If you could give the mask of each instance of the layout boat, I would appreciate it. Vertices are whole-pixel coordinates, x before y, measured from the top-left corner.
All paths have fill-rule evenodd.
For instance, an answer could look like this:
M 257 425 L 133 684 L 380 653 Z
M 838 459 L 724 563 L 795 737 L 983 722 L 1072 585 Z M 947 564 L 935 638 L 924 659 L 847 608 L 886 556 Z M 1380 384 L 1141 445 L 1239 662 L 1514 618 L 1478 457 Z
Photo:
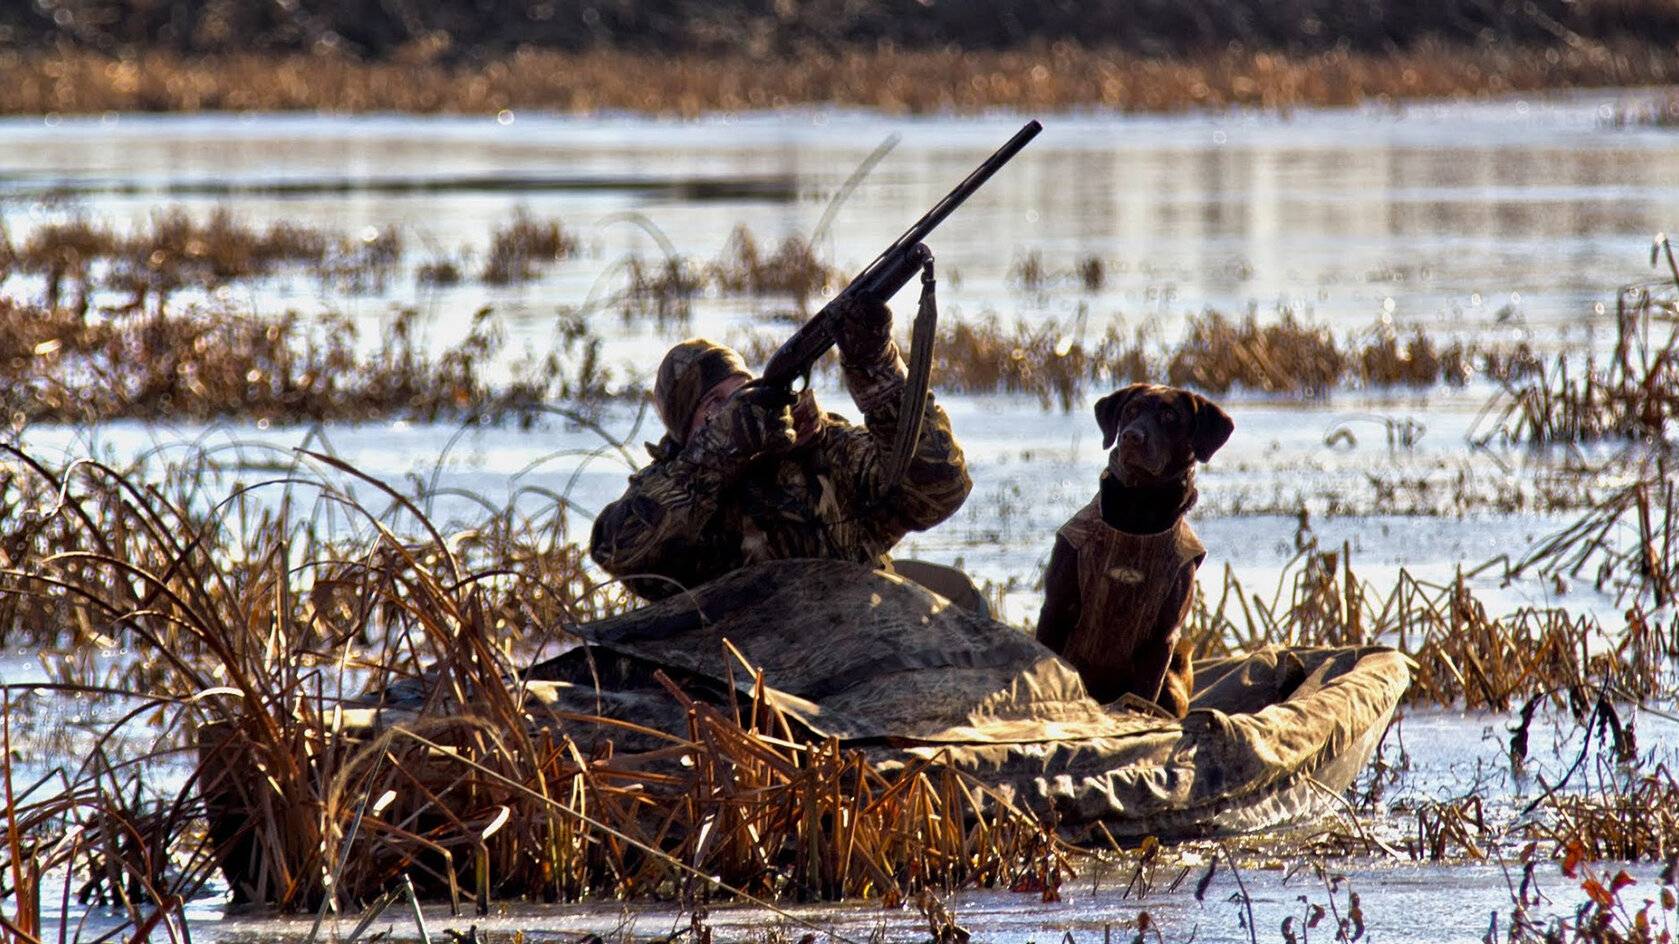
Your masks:
M 1166 840 L 1276 828 L 1324 814 L 1367 763 L 1411 679 L 1407 657 L 1389 648 L 1267 648 L 1244 656 L 1198 662 L 1191 711 L 1179 721 L 1139 703 L 1103 705 L 1089 697 L 1076 671 L 1022 630 L 975 614 L 901 577 L 844 562 L 796 560 L 758 564 L 656 604 L 571 629 L 582 642 L 506 681 L 533 727 L 563 733 L 582 757 L 644 753 L 672 764 L 671 739 L 690 735 L 690 702 L 736 707 L 759 698 L 779 711 L 794 736 L 860 751 L 885 774 L 930 762 L 962 770 L 1003 802 L 1046 818 L 1071 839 L 1154 836 Z M 374 693 L 342 712 L 341 731 L 365 739 L 398 725 L 436 725 L 438 708 L 426 679 L 411 679 Z M 250 791 L 222 789 L 209 798 L 213 830 L 232 836 L 248 811 Z M 232 885 L 240 888 L 247 856 L 233 842 L 221 858 Z M 200 742 L 205 755 L 231 746 L 209 732 Z

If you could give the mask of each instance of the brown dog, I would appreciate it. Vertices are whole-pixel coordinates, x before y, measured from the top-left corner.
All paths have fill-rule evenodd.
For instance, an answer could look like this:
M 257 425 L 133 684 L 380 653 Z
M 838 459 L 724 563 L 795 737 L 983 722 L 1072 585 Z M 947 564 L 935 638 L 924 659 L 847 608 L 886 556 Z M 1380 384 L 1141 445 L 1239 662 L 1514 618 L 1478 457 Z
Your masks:
M 1195 572 L 1206 551 L 1183 517 L 1199 497 L 1194 485 L 1195 463 L 1207 461 L 1229 438 L 1235 425 L 1224 411 L 1200 395 L 1172 387 L 1136 383 L 1100 399 L 1094 407 L 1105 447 L 1114 446 L 1101 476 L 1098 497 L 1059 529 L 1045 579 L 1045 595 L 1036 638 L 1078 668 L 1091 695 L 1105 704 L 1132 692 L 1180 718 L 1186 713 L 1194 679 L 1187 652 L 1178 652 L 1179 628 L 1192 600 Z

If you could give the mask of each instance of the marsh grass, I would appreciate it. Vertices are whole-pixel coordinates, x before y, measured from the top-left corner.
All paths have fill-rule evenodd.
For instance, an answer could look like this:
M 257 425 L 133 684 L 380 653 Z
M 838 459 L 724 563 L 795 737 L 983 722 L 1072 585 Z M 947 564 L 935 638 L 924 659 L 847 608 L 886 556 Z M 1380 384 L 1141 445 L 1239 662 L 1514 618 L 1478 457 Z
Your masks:
M 1595 503 L 1574 522 L 1550 535 L 1520 555 L 1497 558 L 1507 581 L 1532 573 L 1562 586 L 1572 579 L 1588 582 L 1597 592 L 1613 593 L 1618 602 L 1649 602 L 1658 610 L 1679 599 L 1679 502 L 1668 456 L 1659 452 L 1634 466 L 1634 480 Z
M 1061 43 L 1012 49 L 813 47 L 793 56 L 767 56 L 754 52 L 652 54 L 609 50 L 573 53 L 528 48 L 484 62 L 364 61 L 341 55 L 237 54 L 190 57 L 154 50 L 117 59 L 86 51 L 37 52 L 0 57 L 0 112 L 12 114 L 97 114 L 114 111 L 383 111 L 493 114 L 503 109 L 531 108 L 575 112 L 623 109 L 683 116 L 821 103 L 918 113 L 993 109 L 1060 110 L 1082 106 L 1145 112 L 1244 106 L 1282 109 L 1416 98 L 1478 97 L 1544 89 L 1673 83 L 1679 76 L 1679 65 L 1636 42 L 1617 41 L 1543 47 L 1514 43 L 1470 46 L 1423 40 L 1405 49 L 1386 52 L 1275 52 L 1244 49 L 1178 56 L 1154 56 Z
M 566 231 L 558 220 L 537 220 L 522 208 L 516 210 L 511 220 L 493 231 L 486 260 L 480 277 L 486 284 L 503 285 L 530 281 L 540 276 L 546 266 L 573 254 L 577 248 L 577 239 Z
M 1679 421 L 1679 267 L 1666 236 L 1658 236 L 1652 251 L 1651 264 L 1665 263 L 1671 278 L 1624 288 L 1618 293 L 1615 310 L 1615 346 L 1606 364 L 1590 356 L 1583 367 L 1564 353 L 1539 370 L 1501 378 L 1501 394 L 1485 409 L 1481 427 L 1471 434 L 1482 444 L 1493 442 L 1539 445 L 1621 439 L 1668 444 L 1670 427 Z
M 1403 334 L 1384 322 L 1339 339 L 1326 327 L 1305 325 L 1286 310 L 1275 322 L 1262 322 L 1253 313 L 1240 320 L 1212 310 L 1190 316 L 1182 339 L 1167 344 L 1113 323 L 1098 335 L 1089 330 L 1087 314 L 1065 321 L 1007 322 L 995 315 L 943 322 L 938 330 L 933 357 L 933 380 L 936 390 L 968 394 L 1019 393 L 1035 397 L 1043 408 L 1080 409 L 1088 397 L 1133 382 L 1170 383 L 1218 395 L 1238 390 L 1323 398 L 1350 387 L 1463 385 L 1479 373 L 1497 371 L 1501 377 L 1521 376 L 1522 359 L 1508 352 L 1479 348 L 1461 341 L 1438 342 L 1419 327 Z M 751 364 L 762 362 L 774 351 L 780 340 L 755 333 L 736 343 Z M 821 361 L 820 369 L 833 371 L 833 364 Z
M 1608 776 L 1600 788 L 1574 793 L 1555 793 L 1543 799 L 1546 816 L 1528 829 L 1529 835 L 1549 841 L 1566 860 L 1669 863 L 1679 856 L 1679 784 L 1665 765 L 1629 776 Z
M 325 285 L 357 293 L 381 290 L 402 257 L 402 237 L 394 227 L 375 229 L 356 238 L 280 220 L 263 227 L 241 220 L 226 208 L 218 208 L 201 220 L 177 206 L 156 211 L 132 233 L 124 234 L 80 215 L 38 226 L 19 244 L 6 239 L 0 247 L 0 276 L 13 272 L 41 277 L 45 286 L 44 306 L 53 310 L 65 305 L 84 315 L 89 310 L 95 290 L 103 289 L 125 297 L 118 307 L 124 311 L 163 311 L 172 295 L 185 287 L 206 291 L 243 281 L 265 278 L 286 270 L 311 273 Z
M 1563 608 L 1525 607 L 1496 616 L 1475 596 L 1463 569 L 1447 583 L 1424 581 L 1402 568 L 1391 587 L 1376 586 L 1356 576 L 1349 547 L 1322 549 L 1309 539 L 1269 597 L 1245 587 L 1228 565 L 1216 583 L 1203 576 L 1184 633 L 1200 655 L 1225 655 L 1265 645 L 1349 646 L 1392 645 L 1411 657 L 1415 664 L 1407 701 L 1461 706 L 1469 710 L 1509 711 L 1532 697 L 1562 698 L 1564 694 L 1609 686 L 1622 697 L 1637 700 L 1670 693 L 1672 667 L 1679 658 L 1679 618 L 1664 625 L 1662 617 L 1636 606 L 1629 608 L 1625 627 L 1605 627 L 1592 617 L 1575 615 Z
M 167 310 L 172 297 L 185 288 L 203 292 L 291 273 L 315 277 L 323 287 L 354 295 L 385 292 L 391 280 L 403 272 L 409 236 L 397 226 L 371 227 L 353 236 L 280 219 L 261 226 L 220 206 L 201 219 L 179 206 L 159 208 L 129 234 L 77 212 L 32 228 L 21 241 L 0 227 L 0 285 L 12 274 L 39 277 L 44 287 L 41 304 L 48 309 L 67 307 L 83 315 L 97 306 L 109 314 Z M 789 299 L 800 309 L 836 290 L 844 275 L 822 261 L 805 238 L 791 235 L 767 252 L 747 226 L 737 226 L 714 260 L 701 263 L 684 258 L 650 222 L 636 215 L 664 250 L 663 260 L 653 263 L 631 254 L 613 266 L 626 274 L 623 290 L 598 307 L 618 307 L 628 321 L 651 316 L 659 325 L 686 319 L 693 300 L 706 291 L 739 297 Z M 476 273 L 482 283 L 501 287 L 539 280 L 551 266 L 578 254 L 579 236 L 560 219 L 536 217 L 521 206 L 493 226 Z M 446 255 L 435 250 L 412 266 L 414 282 L 426 286 L 450 286 L 462 282 L 475 256 L 469 249 Z
M 649 753 L 583 753 L 514 679 L 524 654 L 565 624 L 617 611 L 629 600 L 592 578 L 557 516 L 530 519 L 514 507 L 448 531 L 429 522 L 426 495 L 405 496 L 326 456 L 298 457 L 266 483 L 223 495 L 213 465 L 175 470 L 164 488 L 148 474 L 89 463 L 53 470 L 13 450 L 7 470 L 24 540 L 8 545 L 0 585 L 14 641 L 36 626 L 83 626 L 60 644 L 85 650 L 106 641 L 128 647 L 146 671 L 101 682 L 100 697 L 135 707 L 99 739 L 165 711 L 153 752 L 137 758 L 110 751 L 13 800 L 0 844 L 0 869 L 26 902 L 42 875 L 69 868 L 91 900 L 117 901 L 131 929 L 165 926 L 221 864 L 243 878 L 237 895 L 293 908 L 358 907 L 406 878 L 462 909 L 514 898 L 746 896 L 752 899 L 858 897 L 913 900 L 919 890 L 988 885 L 1053 889 L 1076 864 L 1048 829 L 933 761 L 888 778 L 833 742 L 808 741 L 755 690 L 729 707 L 695 703 L 674 683 L 668 694 L 689 710 L 690 730 Z M 1550 610 L 1492 619 L 1460 578 L 1439 586 L 1404 575 L 1385 597 L 1355 575 L 1345 548 L 1324 553 L 1310 543 L 1269 602 L 1226 575 L 1222 592 L 1201 597 L 1187 632 L 1209 653 L 1270 643 L 1342 645 L 1397 641 L 1420 665 L 1411 700 L 1506 710 L 1533 699 L 1578 700 L 1598 691 L 1635 699 L 1660 691 L 1679 647 L 1679 629 L 1627 634 L 1616 650 L 1592 646 L 1601 628 Z M 1597 836 L 1595 850 L 1654 849 L 1672 837 L 1665 825 L 1629 838 L 1616 814 L 1560 795 L 1544 817 L 1549 843 Z M 1488 822 L 1471 802 L 1421 811 L 1412 856 L 1445 858 L 1488 848 Z M 424 676 L 429 694 L 415 712 L 371 730 L 335 710 L 339 697 Z M 141 767 L 199 749 L 198 774 L 180 790 L 142 790 Z M 205 814 L 254 811 L 247 828 L 201 832 Z M 93 692 L 80 664 L 65 663 L 54 684 Z
M 674 685 L 669 694 L 689 709 L 690 732 L 647 754 L 582 754 L 566 734 L 568 721 L 548 715 L 513 678 L 533 648 L 564 638 L 559 627 L 619 610 L 629 601 L 615 583 L 596 583 L 564 531 L 559 501 L 534 520 L 514 507 L 447 535 L 424 514 L 425 496 L 408 497 L 323 454 L 301 454 L 269 481 L 214 495 L 209 474 L 188 494 L 92 461 L 57 471 L 10 449 L 11 476 L 37 481 L 23 493 L 50 500 L 0 576 L 14 640 L 63 620 L 125 647 L 147 670 L 120 687 L 65 675 L 55 686 L 138 707 L 98 736 L 102 741 L 166 708 L 153 754 L 111 764 L 124 788 L 98 792 L 105 766 L 59 767 L 53 788 L 9 798 L 0 866 L 27 893 L 36 875 L 60 869 L 123 889 L 135 902 L 129 930 L 171 917 L 218 864 L 236 878 L 235 897 L 293 908 L 370 900 L 407 876 L 429 894 L 487 909 L 490 900 L 735 894 L 754 898 L 870 896 L 905 902 L 919 890 L 1033 881 L 1050 890 L 1071 871 L 1070 854 L 1044 826 L 935 760 L 887 777 L 835 742 L 807 741 L 757 693 L 727 708 L 694 703 Z M 339 699 L 423 676 L 428 696 L 402 721 L 371 730 L 347 724 Z M 130 801 L 127 776 L 196 747 L 195 773 L 178 793 L 144 803 Z M 118 842 L 77 841 L 115 822 Z M 382 513 L 350 493 L 387 502 Z
M 206 386 L 195 371 L 279 378 L 281 363 L 302 364 L 271 396 L 224 382 L 213 398 L 186 396 L 195 417 L 208 401 L 223 404 L 219 416 L 272 412 L 276 398 L 325 418 L 349 415 L 312 387 L 349 368 L 353 385 L 359 378 L 336 321 L 305 327 L 293 314 L 275 318 L 277 335 L 260 335 L 260 318 L 230 312 L 224 303 L 191 310 L 169 302 L 184 287 L 204 291 L 290 272 L 306 273 L 348 293 L 379 291 L 402 270 L 406 237 L 397 228 L 371 229 L 355 239 L 282 221 L 259 227 L 218 209 L 202 221 L 177 208 L 160 210 L 129 236 L 80 216 L 39 227 L 21 241 L 0 238 L 0 270 L 36 275 L 46 287 L 40 304 L 8 299 L 0 330 L 12 334 L 7 376 L 34 387 L 60 388 L 67 376 L 89 401 L 82 416 L 162 415 L 148 400 Z M 1491 431 L 1481 436 L 1527 441 L 1594 437 L 1632 422 L 1663 429 L 1673 409 L 1674 352 L 1651 338 L 1673 307 L 1659 287 L 1624 292 L 1615 375 L 1579 382 L 1566 354 L 1548 371 L 1526 346 L 1492 347 L 1436 337 L 1419 326 L 1401 330 L 1386 319 L 1341 337 L 1284 309 L 1272 320 L 1207 311 L 1189 316 L 1183 336 L 1171 342 L 1126 330 L 1117 319 L 1095 333 L 1087 310 L 1066 321 L 1007 322 L 994 314 L 946 323 L 938 337 L 934 370 L 939 389 L 963 393 L 1025 393 L 1047 408 L 1074 409 L 1092 393 L 1138 380 L 1186 385 L 1216 395 L 1238 390 L 1319 398 L 1348 387 L 1461 385 L 1480 375 L 1502 384 L 1505 399 L 1488 410 Z M 808 241 L 793 235 L 769 250 L 745 227 L 737 227 L 715 259 L 701 263 L 682 256 L 653 228 L 665 255 L 654 261 L 628 255 L 603 273 L 600 282 L 615 288 L 567 312 L 580 329 L 558 331 L 569 350 L 556 355 L 586 375 L 545 382 L 538 373 L 520 376 L 499 391 L 486 388 L 482 360 L 443 352 L 435 360 L 455 360 L 452 389 L 421 391 L 412 415 L 444 415 L 443 406 L 484 406 L 515 390 L 589 395 L 611 387 L 590 320 L 604 309 L 662 329 L 688 324 L 696 301 L 708 294 L 790 302 L 801 313 L 836 290 L 844 275 L 821 261 Z M 577 251 L 577 237 L 558 220 L 540 220 L 519 208 L 493 230 L 478 276 L 495 285 L 528 281 Z M 120 337 L 140 351 L 163 355 L 117 366 L 147 392 L 129 414 L 87 383 L 63 359 Z M 371 387 L 412 390 L 444 367 L 421 359 L 412 342 L 413 318 L 406 314 L 377 357 L 413 375 L 387 378 Z M 1096 291 L 1107 277 L 1100 258 L 1085 257 L 1068 273 L 1051 273 L 1039 253 L 1028 253 L 1015 264 L 1014 279 L 1041 291 L 1066 281 Z M 435 254 L 415 266 L 414 279 L 421 285 L 458 284 L 471 259 Z M 13 407 L 25 417 L 73 417 L 62 395 L 48 395 L 42 405 Z M 740 345 L 751 363 L 762 362 L 781 340 L 755 333 Z M 381 401 L 362 384 L 366 416 L 402 408 L 398 401 Z M 154 365 L 185 374 L 138 378 Z M 98 291 L 117 299 L 89 311 Z M 164 343 L 194 344 L 174 356 Z M 153 321 L 126 320 L 149 311 Z
M 830 294 L 842 285 L 843 275 L 821 261 L 808 241 L 799 235 L 787 236 L 773 252 L 766 255 L 748 228 L 741 226 L 734 230 L 719 259 L 708 269 L 711 280 L 724 292 L 754 296 L 783 296 L 791 298 L 803 310 L 812 298 Z
M 306 318 L 294 312 L 261 317 L 221 307 L 187 308 L 162 313 L 86 318 L 69 308 L 39 308 L 0 296 L 0 411 L 15 429 L 34 422 L 89 423 L 121 418 L 180 421 L 236 417 L 287 423 L 405 417 L 430 421 L 470 418 L 477 422 L 532 421 L 557 402 L 586 408 L 616 395 L 610 371 L 600 361 L 599 340 L 562 322 L 546 355 L 517 361 L 504 371 L 505 332 L 491 308 L 479 309 L 461 341 L 438 352 L 427 349 L 416 309 L 398 310 L 382 331 L 380 344 L 368 353 L 357 349 L 357 323 L 340 315 Z

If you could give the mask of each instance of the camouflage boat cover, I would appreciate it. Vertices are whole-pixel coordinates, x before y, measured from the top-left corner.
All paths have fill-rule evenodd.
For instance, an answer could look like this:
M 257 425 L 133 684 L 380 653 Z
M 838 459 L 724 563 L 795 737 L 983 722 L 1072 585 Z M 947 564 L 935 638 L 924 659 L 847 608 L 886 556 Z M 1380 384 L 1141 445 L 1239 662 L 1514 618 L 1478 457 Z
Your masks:
M 1316 814 L 1351 782 L 1377 744 L 1411 676 L 1407 658 L 1389 648 L 1266 649 L 1241 658 L 1199 662 L 1190 715 L 1180 722 L 1125 704 L 1102 706 L 1087 695 L 1076 671 L 1024 631 L 972 614 L 904 579 L 847 562 L 796 560 L 758 564 L 653 605 L 575 629 L 585 644 L 532 668 L 524 682 L 537 701 L 573 717 L 566 730 L 586 748 L 592 733 L 575 723 L 575 714 L 597 714 L 680 735 L 687 732 L 686 712 L 654 675 L 660 671 L 693 697 L 725 703 L 731 687 L 748 694 L 761 670 L 767 699 L 818 737 L 836 737 L 886 767 L 932 757 L 971 773 L 1016 804 L 1049 816 L 1075 835 L 1100 823 L 1113 835 L 1173 837 L 1268 828 Z M 632 733 L 602 726 L 591 732 L 622 751 L 638 749 Z

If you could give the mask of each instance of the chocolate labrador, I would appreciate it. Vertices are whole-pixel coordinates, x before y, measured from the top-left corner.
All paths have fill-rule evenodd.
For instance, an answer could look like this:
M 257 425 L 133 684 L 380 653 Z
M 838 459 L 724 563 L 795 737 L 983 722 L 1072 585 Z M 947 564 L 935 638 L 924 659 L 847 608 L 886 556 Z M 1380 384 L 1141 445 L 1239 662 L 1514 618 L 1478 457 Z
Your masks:
M 1198 394 L 1164 385 L 1133 384 L 1100 399 L 1094 406 L 1105 449 L 1113 446 L 1100 479 L 1098 496 L 1059 530 L 1045 577 L 1045 595 L 1036 637 L 1079 669 L 1090 695 L 1105 703 L 1132 694 L 1153 702 L 1177 718 L 1186 714 L 1194 680 L 1187 651 L 1179 651 L 1180 625 L 1191 604 L 1196 570 L 1206 551 L 1183 517 L 1196 504 L 1195 464 L 1208 461 L 1233 433 L 1234 423 L 1222 409 Z

